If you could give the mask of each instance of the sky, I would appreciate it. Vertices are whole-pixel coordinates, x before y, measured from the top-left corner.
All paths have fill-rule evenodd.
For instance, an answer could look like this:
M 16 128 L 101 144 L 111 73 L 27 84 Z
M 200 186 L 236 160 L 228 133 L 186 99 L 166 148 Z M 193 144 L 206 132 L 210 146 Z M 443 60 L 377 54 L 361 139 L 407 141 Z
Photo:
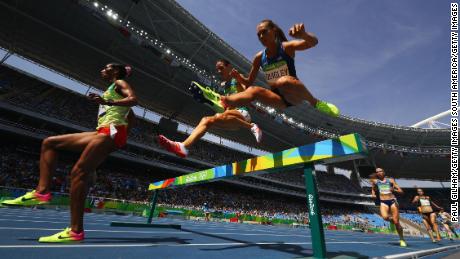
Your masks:
M 256 26 L 263 19 L 271 19 L 286 32 L 294 23 L 304 23 L 307 31 L 312 32 L 318 37 L 319 43 L 316 47 L 296 54 L 296 67 L 298 76 L 316 97 L 336 104 L 341 109 L 342 114 L 372 121 L 408 126 L 449 109 L 450 87 L 450 1 L 434 0 L 376 1 L 378 0 L 318 1 L 292 0 L 288 1 L 258 0 L 245 1 L 237 0 L 216 1 L 212 0 L 176 0 L 180 4 L 212 31 L 250 60 L 259 51 L 263 49 L 256 36 Z

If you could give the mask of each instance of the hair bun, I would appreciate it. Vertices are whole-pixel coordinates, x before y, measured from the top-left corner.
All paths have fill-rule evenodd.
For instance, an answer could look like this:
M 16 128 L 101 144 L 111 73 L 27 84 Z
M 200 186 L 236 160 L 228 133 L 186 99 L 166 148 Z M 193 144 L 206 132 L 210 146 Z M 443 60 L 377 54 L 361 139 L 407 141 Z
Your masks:
M 132 67 L 128 65 L 126 65 L 125 68 L 126 73 L 126 77 L 129 77 L 132 73 Z

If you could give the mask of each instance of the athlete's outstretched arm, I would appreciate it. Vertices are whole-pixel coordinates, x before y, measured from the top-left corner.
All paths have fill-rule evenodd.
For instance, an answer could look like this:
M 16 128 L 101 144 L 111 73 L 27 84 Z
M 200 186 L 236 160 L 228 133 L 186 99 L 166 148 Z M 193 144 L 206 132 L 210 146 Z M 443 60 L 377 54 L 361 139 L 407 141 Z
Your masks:
M 239 84 L 246 86 L 250 86 L 253 85 L 259 71 L 260 66 L 261 62 L 262 52 L 258 52 L 255 56 L 253 60 L 253 63 L 248 77 L 245 77 L 241 74 L 235 69 L 232 70 L 231 75 L 233 77 L 237 80 Z
M 392 182 L 394 190 L 398 193 L 402 195 L 403 193 L 404 195 L 404 192 L 401 188 L 396 182 L 393 178 L 390 180 Z
M 289 35 L 300 40 L 294 40 L 286 42 L 283 43 L 286 53 L 292 57 L 294 56 L 295 51 L 305 50 L 313 47 L 317 45 L 318 43 L 318 39 L 313 33 L 307 32 L 305 31 L 304 24 L 302 23 L 300 24 L 295 24 L 289 31 Z
M 438 205 L 433 201 L 431 201 L 431 204 L 435 206 L 433 207 L 435 207 L 439 210 L 444 209 Z
M 374 180 L 371 180 L 371 185 L 372 183 L 371 190 L 371 194 L 372 198 L 376 198 L 376 185 Z

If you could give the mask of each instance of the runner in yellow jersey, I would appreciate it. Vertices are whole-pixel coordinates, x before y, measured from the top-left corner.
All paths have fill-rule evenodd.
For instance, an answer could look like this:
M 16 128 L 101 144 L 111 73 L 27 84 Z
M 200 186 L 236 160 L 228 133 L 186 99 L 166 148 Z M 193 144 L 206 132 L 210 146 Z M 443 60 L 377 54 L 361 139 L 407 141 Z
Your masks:
M 128 127 L 133 117 L 130 107 L 137 105 L 137 99 L 131 86 L 123 79 L 130 75 L 131 67 L 118 64 L 108 64 L 101 70 L 101 77 L 110 84 L 102 96 L 90 93 L 89 98 L 100 105 L 96 131 L 70 134 L 49 137 L 44 140 L 41 147 L 40 164 L 40 177 L 39 182 L 35 190 L 13 200 L 2 201 L 2 205 L 27 206 L 50 203 L 51 197 L 51 180 L 58 161 L 58 155 L 60 151 L 70 151 L 82 153 L 70 173 L 71 178 L 70 195 L 70 210 L 71 218 L 69 227 L 54 235 L 40 238 L 38 242 L 50 242 L 57 243 L 82 241 L 84 237 L 83 219 L 85 198 L 95 170 L 105 159 L 110 153 L 124 146 L 127 140 Z

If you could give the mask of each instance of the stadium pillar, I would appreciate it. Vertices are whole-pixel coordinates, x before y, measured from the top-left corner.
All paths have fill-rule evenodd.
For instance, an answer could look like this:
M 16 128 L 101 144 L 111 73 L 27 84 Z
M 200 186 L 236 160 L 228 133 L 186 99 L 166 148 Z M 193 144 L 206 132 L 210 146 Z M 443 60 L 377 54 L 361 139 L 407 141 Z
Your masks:
M 318 193 L 316 182 L 313 175 L 314 165 L 312 164 L 306 164 L 304 167 L 304 175 L 308 208 L 309 210 L 309 221 L 312 239 L 313 257 L 316 258 L 327 258 L 323 226 L 321 212 L 319 204 Z

